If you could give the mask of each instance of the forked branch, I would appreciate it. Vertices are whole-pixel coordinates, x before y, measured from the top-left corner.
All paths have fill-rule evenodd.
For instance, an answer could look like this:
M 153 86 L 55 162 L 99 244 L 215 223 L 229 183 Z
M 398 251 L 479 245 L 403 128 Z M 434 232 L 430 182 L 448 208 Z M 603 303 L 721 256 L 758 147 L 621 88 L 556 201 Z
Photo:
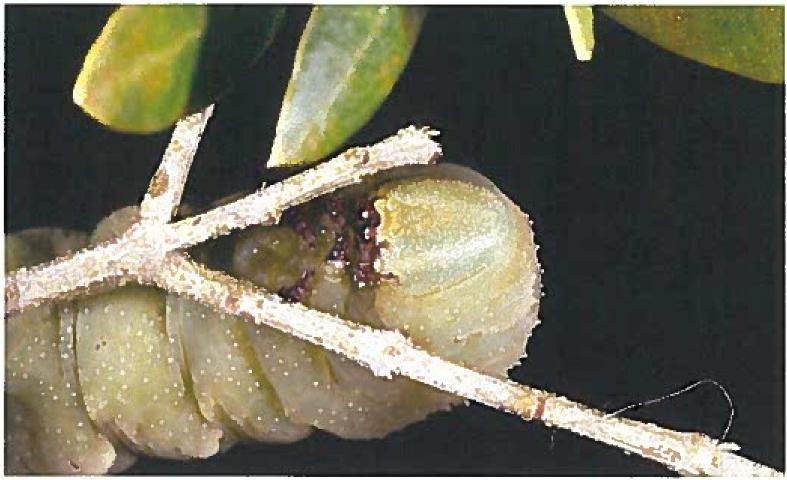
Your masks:
M 133 279 L 134 272 L 159 269 L 166 253 L 185 248 L 248 226 L 275 224 L 285 209 L 358 182 L 364 177 L 395 167 L 433 163 L 441 154 L 440 146 L 431 139 L 437 132 L 410 127 L 401 130 L 395 135 L 373 146 L 351 149 L 323 164 L 203 214 L 174 223 L 166 223 L 179 202 L 188 169 L 195 152 L 189 148 L 169 146 L 141 205 L 142 220 L 134 225 L 121 237 L 31 268 L 22 268 L 6 275 L 6 313 L 13 313 L 49 300 L 69 298 L 104 282 L 120 282 Z M 211 112 L 210 108 L 180 121 L 173 136 L 178 144 L 186 143 L 182 137 L 186 130 L 199 139 L 205 121 Z
M 737 476 L 765 475 L 776 476 L 783 474 L 733 453 L 737 446 L 716 441 L 702 434 L 677 432 L 654 425 L 609 415 L 551 393 L 491 377 L 438 358 L 418 348 L 398 331 L 375 330 L 296 304 L 286 303 L 275 295 L 193 261 L 181 249 L 253 224 L 275 224 L 285 209 L 360 180 L 363 176 L 396 166 L 431 163 L 440 153 L 440 146 L 430 138 L 435 132 L 411 127 L 372 147 L 352 149 L 328 162 L 210 212 L 174 223 L 167 223 L 177 208 L 200 135 L 211 113 L 211 108 L 180 122 L 141 206 L 141 219 L 119 238 L 29 269 L 20 269 L 6 276 L 6 315 L 48 301 L 71 297 L 99 285 L 131 281 L 154 285 L 172 293 L 186 295 L 219 311 L 261 323 L 347 356 L 380 376 L 402 375 L 448 392 L 545 424 L 565 429 L 658 462 L 682 474 Z

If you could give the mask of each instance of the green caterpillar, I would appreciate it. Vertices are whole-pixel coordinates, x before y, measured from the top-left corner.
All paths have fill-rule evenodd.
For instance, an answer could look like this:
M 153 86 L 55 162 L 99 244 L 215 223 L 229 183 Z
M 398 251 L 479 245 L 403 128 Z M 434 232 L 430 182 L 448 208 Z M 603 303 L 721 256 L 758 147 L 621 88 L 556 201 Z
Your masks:
M 383 379 L 341 356 L 270 329 L 221 314 L 191 301 L 150 287 L 130 285 L 73 302 L 41 306 L 6 319 L 6 468 L 8 473 L 102 473 L 126 469 L 139 454 L 181 459 L 209 457 L 239 441 L 294 442 L 318 428 L 345 438 L 378 438 L 462 400 L 405 378 Z M 487 179 L 463 167 L 444 165 L 393 172 L 298 209 L 279 226 L 249 229 L 237 235 L 229 271 L 294 301 L 374 327 L 400 330 L 431 353 L 499 377 L 522 357 L 526 340 L 537 323 L 540 277 L 533 235 L 527 217 Z M 7 269 L 34 264 L 85 244 L 86 238 L 56 230 L 35 230 L 7 236 Z M 92 243 L 116 234 L 133 219 L 137 211 L 128 207 L 99 223 L 91 239 Z

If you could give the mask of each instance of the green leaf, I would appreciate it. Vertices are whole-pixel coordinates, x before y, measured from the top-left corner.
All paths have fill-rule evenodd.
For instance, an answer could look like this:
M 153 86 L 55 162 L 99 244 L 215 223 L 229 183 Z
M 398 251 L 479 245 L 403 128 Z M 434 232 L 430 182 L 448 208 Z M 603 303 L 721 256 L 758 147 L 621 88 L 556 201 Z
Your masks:
M 179 6 L 123 6 L 114 13 L 88 54 L 74 88 L 74 101 L 89 114 L 111 128 L 124 132 L 147 133 L 166 129 L 185 114 L 200 110 L 214 102 L 231 87 L 233 80 L 257 61 L 271 42 L 281 23 L 285 8 L 272 6 L 183 5 Z
M 618 22 L 649 40 L 668 50 L 707 65 L 732 72 L 756 80 L 772 83 L 784 83 L 784 7 L 769 6 L 765 7 L 604 7 L 603 12 Z
M 73 95 L 74 102 L 104 125 L 120 131 L 140 133 L 154 132 L 168 127 L 183 114 L 188 103 L 192 80 L 200 49 L 201 39 L 207 24 L 207 8 L 199 5 L 162 6 L 134 6 L 121 6 L 109 19 L 97 40 L 90 49 L 74 86 Z
M 318 6 L 313 9 L 299 44 L 292 73 L 284 99 L 268 166 L 305 165 L 316 162 L 339 147 L 370 118 L 390 92 L 408 60 L 418 35 L 425 11 L 421 8 L 397 6 Z

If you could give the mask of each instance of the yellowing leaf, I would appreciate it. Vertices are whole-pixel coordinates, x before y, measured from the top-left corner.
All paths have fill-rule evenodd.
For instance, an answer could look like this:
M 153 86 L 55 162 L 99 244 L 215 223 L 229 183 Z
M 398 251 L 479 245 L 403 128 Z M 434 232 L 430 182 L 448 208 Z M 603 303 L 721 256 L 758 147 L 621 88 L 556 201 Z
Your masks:
M 316 162 L 339 147 L 369 119 L 389 93 L 406 64 L 416 40 L 424 14 L 421 8 L 397 6 L 318 6 L 313 9 L 297 50 L 294 67 L 284 99 L 268 166 L 305 165 Z
M 784 83 L 784 7 L 770 6 L 766 7 L 604 7 L 603 12 L 618 22 L 649 40 L 668 50 L 704 64 L 760 81 L 772 83 Z
M 206 7 L 198 5 L 156 6 L 121 6 L 110 18 L 96 41 L 90 49 L 74 86 L 73 95 L 74 102 L 104 125 L 120 131 L 140 133 L 154 132 L 168 127 L 182 115 L 188 103 L 193 75 L 198 58 L 202 36 L 207 24 Z
M 595 43 L 593 25 L 593 14 L 592 7 L 588 6 L 573 6 L 565 5 L 564 12 L 570 31 L 570 36 L 575 52 L 576 57 L 580 61 L 587 61 L 591 60 Z
M 279 6 L 184 5 L 180 6 L 125 6 L 116 11 L 89 52 L 74 89 L 74 101 L 89 114 L 111 128 L 125 132 L 148 133 L 167 128 L 184 115 L 204 108 L 229 90 L 235 80 L 260 58 L 272 40 L 284 16 L 284 8 Z

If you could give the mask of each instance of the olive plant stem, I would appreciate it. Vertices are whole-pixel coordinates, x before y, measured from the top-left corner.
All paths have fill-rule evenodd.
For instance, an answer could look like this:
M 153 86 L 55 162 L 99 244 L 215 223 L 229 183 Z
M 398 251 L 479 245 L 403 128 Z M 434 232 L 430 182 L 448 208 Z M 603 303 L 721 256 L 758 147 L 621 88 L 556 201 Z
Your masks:
M 732 453 L 739 448 L 731 443 L 721 443 L 700 433 L 677 432 L 655 425 L 614 416 L 551 393 L 483 374 L 436 357 L 416 347 L 398 331 L 386 331 L 355 324 L 334 316 L 311 309 L 297 303 L 287 303 L 277 296 L 220 272 L 211 270 L 176 252 L 168 255 L 163 267 L 146 280 L 170 292 L 188 296 L 217 310 L 268 326 L 344 355 L 371 370 L 375 375 L 389 378 L 393 375 L 401 375 L 450 393 L 521 416 L 524 420 L 539 420 L 550 426 L 566 429 L 585 437 L 614 446 L 660 463 L 681 474 L 723 476 L 780 476 L 779 472 Z
M 140 215 L 143 220 L 161 224 L 169 222 L 179 206 L 187 178 L 202 135 L 209 119 L 212 115 L 214 106 L 210 105 L 204 110 L 180 120 L 176 126 L 157 170 L 152 178 L 149 186 L 140 206 Z
M 341 354 L 367 367 L 378 376 L 402 375 L 430 386 L 518 415 L 527 420 L 537 420 L 657 461 L 682 474 L 735 476 L 782 474 L 731 452 L 738 446 L 716 441 L 700 433 L 684 433 L 607 414 L 556 395 L 470 370 L 432 355 L 416 347 L 399 332 L 372 329 L 283 300 L 255 286 L 196 263 L 179 250 L 250 225 L 275 223 L 286 208 L 359 181 L 364 176 L 398 166 L 430 163 L 441 154 L 440 146 L 430 138 L 435 132 L 411 127 L 372 147 L 352 149 L 326 163 L 222 207 L 176 223 L 168 223 L 179 203 L 196 147 L 212 110 L 206 110 L 180 121 L 140 207 L 140 219 L 123 234 L 115 239 L 32 268 L 13 271 L 6 276 L 6 315 L 49 301 L 64 299 L 88 292 L 94 287 L 106 287 L 131 281 L 154 285 L 169 292 L 188 296 L 217 310 L 269 326 Z

